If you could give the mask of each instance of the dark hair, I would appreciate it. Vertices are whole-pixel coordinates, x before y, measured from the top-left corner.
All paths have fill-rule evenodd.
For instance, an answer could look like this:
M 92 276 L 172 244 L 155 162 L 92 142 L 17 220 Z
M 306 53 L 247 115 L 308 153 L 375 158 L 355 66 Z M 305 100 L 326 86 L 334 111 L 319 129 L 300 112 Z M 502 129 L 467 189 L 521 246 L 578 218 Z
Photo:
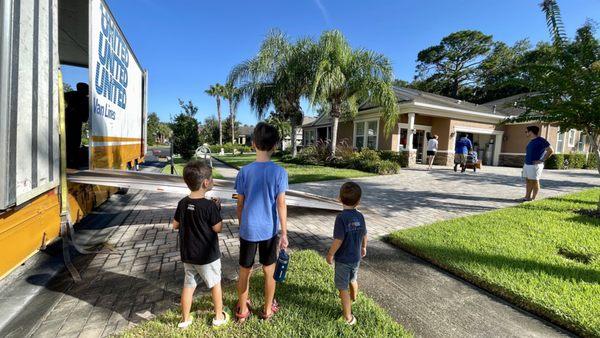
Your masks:
M 539 127 L 534 125 L 531 125 L 526 127 L 527 131 L 529 131 L 533 133 L 533 134 L 537 136 L 538 135 L 539 135 L 540 128 Z
M 278 131 L 275 127 L 264 122 L 260 122 L 255 126 L 253 136 L 255 145 L 258 150 L 264 151 L 268 151 L 272 150 L 279 141 L 280 137 Z
M 466 137 L 467 137 L 469 136 L 465 133 L 461 133 L 460 136 L 461 138 Z
M 188 162 L 184 168 L 183 173 L 183 178 L 186 184 L 191 191 L 196 191 L 200 189 L 203 181 L 212 177 L 212 170 L 208 164 L 204 161 L 198 160 Z
M 89 87 L 87 83 L 80 82 L 76 84 L 76 88 L 77 92 L 86 93 L 88 93 L 89 89 Z
M 349 206 L 353 206 L 357 205 L 360 200 L 362 193 L 362 191 L 359 185 L 353 182 L 346 182 L 341 186 L 340 191 L 340 199 L 343 204 Z

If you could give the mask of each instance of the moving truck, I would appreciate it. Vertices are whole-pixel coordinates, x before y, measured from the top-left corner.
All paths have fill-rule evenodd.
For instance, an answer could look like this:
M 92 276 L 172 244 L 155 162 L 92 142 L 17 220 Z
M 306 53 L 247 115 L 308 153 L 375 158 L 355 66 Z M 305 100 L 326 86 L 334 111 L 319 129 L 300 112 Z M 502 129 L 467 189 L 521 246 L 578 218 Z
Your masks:
M 106 3 L 102 0 L 0 0 L 0 258 L 0 279 L 5 276 L 40 249 L 60 236 L 66 209 L 72 222 L 76 222 L 92 209 L 105 201 L 117 188 L 97 185 L 66 183 L 64 131 L 66 122 L 59 105 L 63 95 L 60 71 L 62 65 L 84 67 L 89 70 L 89 119 L 90 131 L 88 157 L 84 160 L 90 169 L 134 169 L 143 161 L 146 150 L 146 117 L 147 73 L 143 69 Z

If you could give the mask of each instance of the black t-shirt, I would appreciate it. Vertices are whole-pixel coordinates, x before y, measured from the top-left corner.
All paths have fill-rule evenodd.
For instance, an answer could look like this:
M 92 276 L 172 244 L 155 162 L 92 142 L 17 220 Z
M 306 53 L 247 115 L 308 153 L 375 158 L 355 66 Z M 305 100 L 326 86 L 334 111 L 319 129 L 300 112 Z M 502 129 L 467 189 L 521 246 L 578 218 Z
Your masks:
M 208 264 L 220 258 L 220 253 L 217 233 L 213 231 L 212 227 L 223 220 L 215 202 L 204 198 L 198 199 L 193 199 L 189 197 L 185 197 L 179 203 L 174 218 L 180 224 L 179 235 L 180 252 L 182 261 L 186 263 L 201 265 Z

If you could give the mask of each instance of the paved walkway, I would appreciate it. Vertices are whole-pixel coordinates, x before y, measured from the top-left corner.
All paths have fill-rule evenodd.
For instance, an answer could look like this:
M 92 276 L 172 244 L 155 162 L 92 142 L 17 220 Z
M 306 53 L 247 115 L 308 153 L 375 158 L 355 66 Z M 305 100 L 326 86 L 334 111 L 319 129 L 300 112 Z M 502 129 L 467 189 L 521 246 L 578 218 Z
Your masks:
M 83 282 L 74 285 L 65 273 L 48 286 L 47 292 L 57 295 L 56 300 L 45 306 L 47 312 L 30 327 L 20 330 L 18 336 L 53 337 L 93 337 L 109 335 L 161 313 L 168 308 L 177 306 L 183 274 L 176 241 L 177 235 L 169 225 L 177 201 L 181 195 L 141 192 L 120 226 L 113 226 L 105 241 L 115 248 L 113 252 L 79 257 L 74 261 L 82 272 Z M 554 336 L 565 334 L 552 326 L 418 259 L 379 241 L 373 241 L 361 273 L 361 284 L 365 292 L 382 304 L 397 321 L 419 336 Z M 391 231 L 460 215 L 484 211 L 513 204 L 511 199 L 522 195 L 517 169 L 490 168 L 478 174 L 456 174 L 447 170 L 404 170 L 400 175 L 357 179 L 366 194 L 363 202 L 371 235 L 383 235 Z M 324 252 L 329 245 L 335 213 L 295 208 L 289 208 L 289 236 L 292 249 L 311 248 Z M 220 236 L 225 280 L 235 279 L 238 253 L 238 227 L 233 203 L 225 201 L 223 211 L 225 229 Z M 592 171 L 547 172 L 543 197 L 599 185 L 600 181 Z M 294 184 L 293 189 L 334 196 L 340 181 Z

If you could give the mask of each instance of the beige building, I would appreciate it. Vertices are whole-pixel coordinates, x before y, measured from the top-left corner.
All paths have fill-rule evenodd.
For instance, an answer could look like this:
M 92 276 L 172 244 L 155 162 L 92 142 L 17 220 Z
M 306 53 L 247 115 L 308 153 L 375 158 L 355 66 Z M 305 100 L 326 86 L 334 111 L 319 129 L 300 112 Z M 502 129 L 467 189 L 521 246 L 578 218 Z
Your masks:
M 409 164 L 422 163 L 426 156 L 427 139 L 433 135 L 438 135 L 439 139 L 438 152 L 434 163 L 440 165 L 452 165 L 454 158 L 454 147 L 457 137 L 461 134 L 467 134 L 484 165 L 522 166 L 524 160 L 525 150 L 528 140 L 525 135 L 525 126 L 533 124 L 540 126 L 540 136 L 545 137 L 556 151 L 560 153 L 580 152 L 587 153 L 590 147 L 583 134 L 575 130 L 563 131 L 552 125 L 536 123 L 504 123 L 508 118 L 521 114 L 524 110 L 513 107 L 518 96 L 479 105 L 408 88 L 395 88 L 401 116 L 399 122 L 388 137 L 384 132 L 385 120 L 379 107 L 368 104 L 363 104 L 354 120 L 340 122 L 338 130 L 338 144 L 344 143 L 359 149 L 366 147 L 379 150 L 403 151 L 408 153 Z M 320 139 L 325 140 L 330 139 L 332 121 L 328 115 L 322 115 L 314 121 L 303 125 L 304 145 L 309 145 Z

